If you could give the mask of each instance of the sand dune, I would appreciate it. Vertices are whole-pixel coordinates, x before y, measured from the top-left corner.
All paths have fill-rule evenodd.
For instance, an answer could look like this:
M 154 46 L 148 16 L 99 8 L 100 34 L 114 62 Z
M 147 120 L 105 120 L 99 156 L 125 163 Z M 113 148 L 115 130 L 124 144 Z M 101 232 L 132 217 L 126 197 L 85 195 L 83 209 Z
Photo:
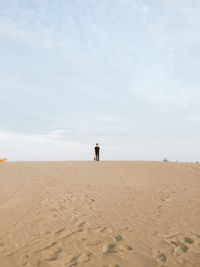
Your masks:
M 0 164 L 0 267 L 26 266 L 49 267 L 70 266 L 141 267 L 167 266 L 169 267 L 182 266 L 200 267 L 200 164 L 152 162 L 111 162 L 9 162 Z

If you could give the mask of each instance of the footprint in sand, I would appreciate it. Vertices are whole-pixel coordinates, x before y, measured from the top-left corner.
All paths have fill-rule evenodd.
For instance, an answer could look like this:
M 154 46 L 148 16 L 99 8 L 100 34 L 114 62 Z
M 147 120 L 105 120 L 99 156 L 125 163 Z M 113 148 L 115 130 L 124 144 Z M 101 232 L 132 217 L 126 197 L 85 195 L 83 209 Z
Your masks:
M 68 256 L 68 259 L 65 260 L 65 266 L 68 267 L 76 266 L 83 263 L 89 262 L 91 260 L 92 254 L 91 252 L 86 252 L 79 254 L 75 256 Z
M 168 239 L 169 245 L 170 243 L 173 248 L 173 254 L 176 255 L 180 255 L 182 252 L 185 253 L 189 250 L 189 245 L 190 245 L 194 243 L 194 240 L 193 239 L 189 237 L 185 237 L 181 235 L 176 235 Z
M 86 224 L 86 221 L 82 222 L 77 226 L 80 228 Z
M 111 244 L 107 245 L 103 245 L 102 252 L 105 253 L 109 254 L 110 253 L 116 253 L 120 251 L 120 248 L 115 244 Z
M 194 240 L 193 239 L 189 237 L 185 237 L 184 240 L 185 242 L 189 244 L 193 244 L 194 242 Z
M 158 250 L 157 253 L 155 253 L 154 257 L 158 263 L 163 264 L 165 264 L 167 261 L 167 257 L 166 256 L 162 251 Z
M 50 248 L 45 250 L 41 252 L 40 257 L 40 261 L 56 261 L 59 257 L 60 253 L 62 253 L 62 251 L 63 251 L 61 247 L 56 244 L 55 246 L 51 247 Z
M 174 260 L 175 261 L 180 264 L 194 264 L 193 259 L 193 257 L 191 253 L 191 249 L 197 253 L 198 255 L 200 252 L 200 246 L 198 249 L 198 237 L 193 234 L 193 236 L 186 235 L 182 234 L 176 234 L 169 236 L 164 240 L 171 246 L 172 250 L 172 257 Z
M 56 241 L 52 243 L 52 245 L 47 246 L 36 253 L 39 253 L 39 259 L 37 265 L 39 267 L 57 267 L 62 266 L 60 260 L 60 255 L 62 254 L 63 250 L 61 246 L 59 245 L 57 241 Z
M 19 266 L 22 266 L 27 264 L 29 259 L 29 256 L 27 254 L 23 254 L 19 256 L 17 261 Z
M 46 244 L 42 244 L 39 250 L 37 249 L 34 254 L 37 254 L 38 260 L 37 267 L 58 267 L 62 266 L 69 267 L 76 266 L 80 265 L 89 266 L 95 261 L 96 255 L 100 254 L 109 262 L 110 257 L 114 259 L 117 253 L 118 262 L 125 260 L 128 254 L 133 252 L 133 247 L 126 243 L 125 237 L 120 233 L 114 233 L 113 229 L 107 227 L 101 226 L 96 227 L 92 226 L 89 222 L 79 219 L 75 224 L 73 229 L 70 230 L 64 227 L 56 230 L 49 236 L 50 240 Z M 76 249 L 76 254 L 69 254 L 69 250 L 71 245 Z M 116 264 L 114 265 L 107 265 L 110 266 L 120 266 Z
M 119 242 L 120 241 L 124 238 L 120 235 L 116 235 L 118 236 L 115 236 L 114 240 Z
M 102 233 L 106 231 L 107 229 L 107 227 L 102 227 L 104 228 L 100 229 L 101 234 Z
M 123 253 L 125 251 L 131 251 L 133 250 L 132 246 L 124 244 L 125 243 L 121 244 L 121 241 L 124 241 L 124 240 L 123 236 L 120 234 L 116 235 L 113 239 L 113 240 L 115 243 L 108 244 L 104 244 L 102 248 L 102 252 L 105 254 L 119 253 Z
M 133 250 L 132 246 L 128 245 L 124 246 L 115 244 L 110 244 L 106 245 L 103 245 L 102 250 L 102 252 L 106 254 L 115 253 L 124 252 L 126 250 L 132 251 Z

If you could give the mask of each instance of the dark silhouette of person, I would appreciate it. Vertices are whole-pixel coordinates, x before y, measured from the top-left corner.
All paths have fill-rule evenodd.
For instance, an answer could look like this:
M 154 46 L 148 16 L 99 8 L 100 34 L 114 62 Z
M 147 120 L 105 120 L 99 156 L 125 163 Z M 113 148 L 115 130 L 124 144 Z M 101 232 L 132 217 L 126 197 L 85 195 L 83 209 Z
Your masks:
M 98 143 L 96 143 L 95 150 L 95 160 L 98 161 L 99 161 L 99 156 L 100 148 Z

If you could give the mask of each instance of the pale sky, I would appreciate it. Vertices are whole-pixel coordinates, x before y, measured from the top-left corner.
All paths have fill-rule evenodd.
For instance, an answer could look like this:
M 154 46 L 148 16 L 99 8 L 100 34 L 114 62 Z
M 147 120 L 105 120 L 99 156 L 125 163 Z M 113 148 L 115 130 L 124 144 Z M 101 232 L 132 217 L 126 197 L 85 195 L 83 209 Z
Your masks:
M 200 161 L 200 0 L 67 0 L 0 0 L 0 158 L 6 157 L 10 160 L 92 160 L 95 142 L 100 142 L 102 160 L 162 160 L 166 158 L 173 161 Z

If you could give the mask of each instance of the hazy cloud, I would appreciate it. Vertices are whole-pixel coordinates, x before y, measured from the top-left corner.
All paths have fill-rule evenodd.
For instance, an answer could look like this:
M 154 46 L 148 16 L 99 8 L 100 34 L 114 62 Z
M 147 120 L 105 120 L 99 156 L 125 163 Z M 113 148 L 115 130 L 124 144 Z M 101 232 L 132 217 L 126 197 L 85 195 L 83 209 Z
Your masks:
M 33 143 L 33 139 L 38 142 L 48 142 L 58 152 L 63 141 L 66 150 L 69 143 L 72 150 L 80 146 L 87 151 L 81 158 L 90 159 L 89 150 L 93 154 L 93 146 L 96 141 L 100 142 L 106 151 L 103 155 L 104 159 L 161 159 L 168 156 L 175 160 L 197 160 L 200 155 L 196 148 L 199 143 L 200 129 L 200 95 L 199 91 L 200 77 L 199 68 L 200 54 L 199 50 L 200 42 L 199 28 L 200 24 L 200 2 L 187 0 L 151 1 L 141 0 L 93 1 L 35 0 L 37 1 L 11 0 L 6 1 L 0 0 L 0 113 L 0 134 L 6 133 L 7 139 L 0 139 L 0 146 L 4 148 L 4 153 L 15 154 L 15 159 L 33 159 L 31 152 L 32 147 L 26 150 L 28 143 Z M 72 154 L 75 159 L 79 157 L 70 150 L 68 154 L 62 151 L 62 158 L 69 159 Z M 46 159 L 50 156 L 44 149 L 40 159 Z M 22 149 L 14 153 L 15 144 L 18 148 L 20 143 Z M 51 153 L 52 160 L 55 153 Z M 22 153 L 23 148 L 26 153 Z

